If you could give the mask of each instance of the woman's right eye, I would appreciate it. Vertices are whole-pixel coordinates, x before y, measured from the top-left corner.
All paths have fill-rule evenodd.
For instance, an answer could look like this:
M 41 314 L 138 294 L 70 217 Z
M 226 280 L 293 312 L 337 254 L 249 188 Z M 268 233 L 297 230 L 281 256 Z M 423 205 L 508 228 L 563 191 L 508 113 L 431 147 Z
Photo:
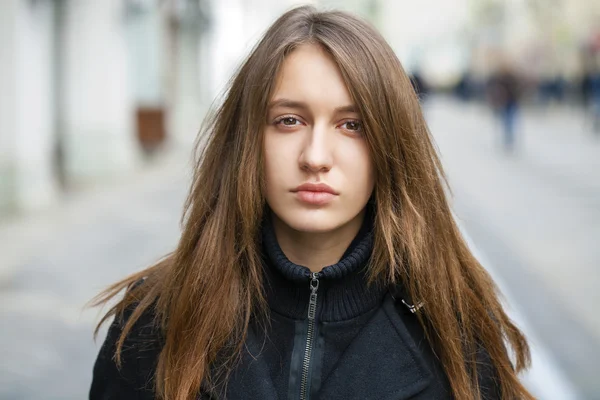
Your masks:
M 291 126 L 295 126 L 299 124 L 300 122 L 297 118 L 288 116 L 284 117 L 283 117 L 276 119 L 275 124 L 278 125 Z

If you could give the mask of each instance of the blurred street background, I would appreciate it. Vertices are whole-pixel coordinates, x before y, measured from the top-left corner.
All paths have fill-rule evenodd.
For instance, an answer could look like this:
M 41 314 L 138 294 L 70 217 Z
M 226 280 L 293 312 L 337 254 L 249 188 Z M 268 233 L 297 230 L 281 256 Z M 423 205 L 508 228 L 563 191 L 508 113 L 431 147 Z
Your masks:
M 87 399 L 93 364 L 106 330 L 93 342 L 92 332 L 101 312 L 84 308 L 86 302 L 109 284 L 156 261 L 175 247 L 180 232 L 179 221 L 190 177 L 192 145 L 204 117 L 241 60 L 272 21 L 292 6 L 307 3 L 354 12 L 370 20 L 387 38 L 413 80 L 448 175 L 456 219 L 477 256 L 497 282 L 511 315 L 533 343 L 533 368 L 522 378 L 540 400 L 600 399 L 600 95 L 600 0 L 326 0 L 307 2 L 287 0 L 4 0 L 0 4 L 0 400 Z

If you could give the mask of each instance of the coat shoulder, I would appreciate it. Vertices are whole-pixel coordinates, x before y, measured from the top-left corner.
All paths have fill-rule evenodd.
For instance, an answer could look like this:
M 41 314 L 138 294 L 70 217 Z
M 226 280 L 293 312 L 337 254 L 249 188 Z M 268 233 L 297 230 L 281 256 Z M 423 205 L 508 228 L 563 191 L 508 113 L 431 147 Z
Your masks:
M 412 338 L 427 362 L 427 364 L 435 377 L 433 381 L 437 392 L 444 393 L 449 397 L 451 397 L 450 383 L 444 370 L 440 359 L 435 353 L 427 340 L 423 329 L 409 305 L 396 301 L 396 310 L 402 319 Z M 497 370 L 493 363 L 488 351 L 481 343 L 477 348 L 476 358 L 478 386 L 481 400 L 502 400 L 501 386 Z
M 152 306 L 145 310 L 128 333 L 124 341 L 121 351 L 121 364 L 117 365 L 116 359 L 117 343 L 126 325 L 138 305 L 134 304 L 121 314 L 115 316 L 109 328 L 94 365 L 92 382 L 89 395 L 90 400 L 121 399 L 154 399 L 154 376 L 156 365 L 163 343 L 162 336 L 155 320 L 154 306 Z

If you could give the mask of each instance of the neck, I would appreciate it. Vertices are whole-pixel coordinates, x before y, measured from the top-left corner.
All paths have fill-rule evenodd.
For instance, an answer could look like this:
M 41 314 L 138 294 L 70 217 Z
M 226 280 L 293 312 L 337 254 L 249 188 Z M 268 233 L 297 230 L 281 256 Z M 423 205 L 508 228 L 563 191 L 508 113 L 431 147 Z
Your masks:
M 287 225 L 274 214 L 272 214 L 274 232 L 280 247 L 287 258 L 293 263 L 307 267 L 313 272 L 319 272 L 325 267 L 337 263 L 341 258 L 348 247 L 357 234 L 361 227 L 365 216 L 365 210 L 362 210 L 357 216 L 347 223 L 333 230 L 325 232 L 303 232 L 295 230 Z

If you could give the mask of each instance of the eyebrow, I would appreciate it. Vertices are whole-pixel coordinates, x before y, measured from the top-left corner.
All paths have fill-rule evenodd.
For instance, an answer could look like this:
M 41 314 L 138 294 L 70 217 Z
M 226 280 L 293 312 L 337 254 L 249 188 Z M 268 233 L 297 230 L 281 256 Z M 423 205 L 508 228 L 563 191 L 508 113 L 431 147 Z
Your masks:
M 269 104 L 269 109 L 276 107 L 293 108 L 295 109 L 308 110 L 309 108 L 308 104 L 304 102 L 298 101 L 283 98 L 274 101 Z M 341 113 L 345 112 L 350 113 L 358 113 L 358 109 L 355 105 L 351 104 L 352 105 L 348 105 L 335 108 L 334 111 L 336 113 Z

